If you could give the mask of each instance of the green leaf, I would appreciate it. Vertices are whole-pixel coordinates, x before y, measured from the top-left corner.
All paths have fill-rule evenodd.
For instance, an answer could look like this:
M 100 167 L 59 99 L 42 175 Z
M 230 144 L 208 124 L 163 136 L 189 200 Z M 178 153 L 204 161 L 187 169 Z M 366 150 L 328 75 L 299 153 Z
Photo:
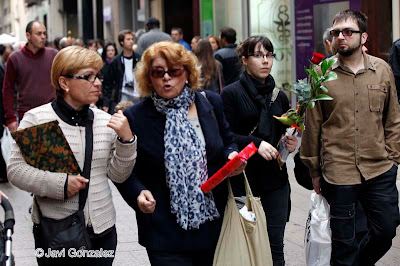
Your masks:
M 322 100 L 333 100 L 333 98 L 325 94 L 318 94 L 313 100 L 313 101 Z
M 325 80 L 324 80 L 325 82 L 335 80 L 338 78 L 336 73 L 332 71 L 331 71 L 325 76 Z
M 327 61 L 327 69 L 331 68 L 337 61 L 337 58 L 334 57 L 328 60 L 324 60 Z
M 328 68 L 328 64 L 327 60 L 323 60 L 322 64 L 321 65 L 322 76 L 323 74 L 324 76 Z
M 319 76 L 314 70 L 310 69 L 306 69 L 306 72 L 310 75 L 316 80 L 320 79 L 319 78 Z
M 320 88 L 323 92 L 327 93 L 328 91 L 327 87 L 323 85 L 321 85 Z
M 314 108 L 315 104 L 315 102 L 314 101 L 310 101 L 312 102 L 308 102 L 310 103 L 308 104 L 311 109 Z

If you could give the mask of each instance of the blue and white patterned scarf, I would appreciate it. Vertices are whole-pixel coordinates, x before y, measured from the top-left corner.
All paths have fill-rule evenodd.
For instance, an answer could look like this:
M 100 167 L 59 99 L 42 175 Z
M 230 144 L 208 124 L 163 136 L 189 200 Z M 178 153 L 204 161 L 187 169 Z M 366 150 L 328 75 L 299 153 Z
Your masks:
M 167 184 L 170 190 L 170 200 L 171 212 L 175 214 L 177 222 L 184 230 L 193 229 L 198 229 L 200 225 L 207 221 L 211 221 L 219 217 L 212 193 L 204 194 L 200 187 L 208 179 L 208 174 L 205 145 L 201 141 L 187 118 L 189 108 L 195 99 L 195 94 L 187 85 L 176 98 L 170 99 L 165 99 L 153 92 L 151 97 L 158 112 L 166 114 L 166 121 L 164 133 L 164 142 L 165 150 L 164 157 L 166 172 L 166 178 Z

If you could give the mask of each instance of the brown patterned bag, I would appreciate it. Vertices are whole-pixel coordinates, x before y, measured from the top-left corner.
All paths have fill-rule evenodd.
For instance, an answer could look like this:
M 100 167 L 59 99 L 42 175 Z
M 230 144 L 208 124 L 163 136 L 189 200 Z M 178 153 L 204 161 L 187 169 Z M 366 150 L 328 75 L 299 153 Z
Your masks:
M 81 171 L 74 155 L 61 129 L 57 120 L 56 120 L 41 124 L 16 131 L 11 133 L 11 134 L 20 148 L 22 155 L 28 164 L 36 168 L 47 171 L 74 174 L 80 174 Z

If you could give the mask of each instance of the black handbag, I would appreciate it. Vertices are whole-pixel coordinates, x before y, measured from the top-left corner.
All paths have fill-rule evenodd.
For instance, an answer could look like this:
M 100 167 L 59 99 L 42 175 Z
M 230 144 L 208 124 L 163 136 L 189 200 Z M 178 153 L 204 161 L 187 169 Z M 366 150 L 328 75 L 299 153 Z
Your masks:
M 34 226 L 35 248 L 42 248 L 45 252 L 49 249 L 54 250 L 63 250 L 67 251 L 71 248 L 89 250 L 92 248 L 91 243 L 85 223 L 85 219 L 83 210 L 85 205 L 88 194 L 89 183 L 87 183 L 85 189 L 79 190 L 79 209 L 71 215 L 59 220 L 54 219 L 43 216 L 38 203 L 36 197 L 34 199 L 38 209 L 40 221 L 40 224 L 35 224 Z M 93 135 L 92 120 L 88 120 L 85 127 L 86 146 L 85 149 L 85 159 L 83 172 L 81 175 L 88 179 L 90 179 L 93 145 Z

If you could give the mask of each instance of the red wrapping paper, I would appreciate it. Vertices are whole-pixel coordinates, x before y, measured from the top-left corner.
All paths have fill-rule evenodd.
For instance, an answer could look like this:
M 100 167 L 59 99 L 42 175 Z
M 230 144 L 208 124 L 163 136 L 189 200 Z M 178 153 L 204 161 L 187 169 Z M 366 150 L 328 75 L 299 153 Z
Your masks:
M 226 178 L 233 172 L 249 159 L 250 157 L 256 153 L 258 149 L 255 146 L 253 142 L 252 142 L 244 148 L 240 153 L 227 163 L 210 178 L 201 186 L 201 188 L 204 193 L 208 193 Z

